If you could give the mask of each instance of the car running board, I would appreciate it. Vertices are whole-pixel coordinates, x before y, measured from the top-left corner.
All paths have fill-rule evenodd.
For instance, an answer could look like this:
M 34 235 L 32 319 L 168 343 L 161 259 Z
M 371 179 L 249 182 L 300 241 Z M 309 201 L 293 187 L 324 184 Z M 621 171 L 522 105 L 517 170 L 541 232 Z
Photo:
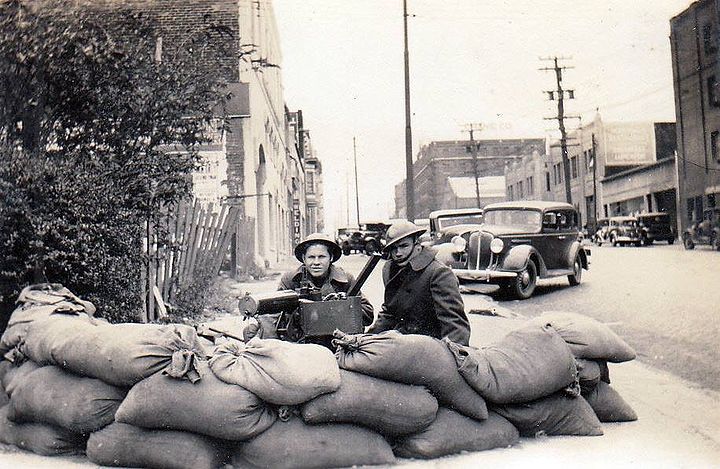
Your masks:
M 571 269 L 548 269 L 545 277 L 556 277 L 560 276 L 573 275 L 575 270 Z

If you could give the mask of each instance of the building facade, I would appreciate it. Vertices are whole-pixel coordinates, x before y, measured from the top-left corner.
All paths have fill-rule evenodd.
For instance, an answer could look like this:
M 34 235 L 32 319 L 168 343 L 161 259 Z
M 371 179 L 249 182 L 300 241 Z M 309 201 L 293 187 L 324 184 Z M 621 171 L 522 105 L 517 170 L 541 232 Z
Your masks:
M 197 198 L 218 208 L 222 204 L 234 205 L 240 209 L 236 240 L 232 245 L 238 271 L 254 271 L 272 266 L 291 255 L 293 247 L 307 232 L 308 199 L 306 192 L 305 130 L 302 125 L 302 112 L 289 112 L 285 105 L 282 85 L 280 40 L 271 1 L 209 0 L 198 2 L 187 0 L 97 0 L 90 4 L 100 8 L 139 9 L 154 17 L 159 22 L 156 56 L 190 40 L 191 31 L 220 28 L 233 34 L 233 46 L 208 73 L 220 73 L 229 81 L 226 123 L 227 131 L 218 131 L 210 143 L 199 148 L 204 163 L 193 176 L 194 191 Z M 320 218 L 322 192 L 310 194 L 314 220 Z M 315 155 L 311 155 L 310 167 L 320 168 L 319 161 Z M 313 169 L 316 180 L 319 171 Z
M 678 149 L 677 154 L 678 218 L 683 230 L 691 223 L 701 218 L 704 209 L 717 206 L 720 195 L 720 89 L 717 84 L 720 79 L 719 43 L 718 38 L 720 27 L 720 0 L 701 0 L 692 4 L 684 11 L 670 20 L 671 32 L 670 36 L 674 86 Z
M 504 169 L 505 165 L 535 151 L 544 153 L 545 145 L 544 139 L 498 139 L 494 140 L 437 141 L 421 147 L 418 157 L 413 163 L 416 218 L 427 218 L 431 211 L 448 208 L 463 208 L 478 207 L 478 197 L 481 205 L 505 200 Z M 405 180 L 395 186 L 395 218 L 406 218 L 405 187 Z
M 664 211 L 675 215 L 675 179 L 674 175 L 675 127 L 674 123 L 630 122 L 603 122 L 598 113 L 592 122 L 568 134 L 568 157 L 572 203 L 579 210 L 583 224 L 594 226 L 598 218 L 654 211 Z M 557 142 L 550 145 L 550 150 L 547 155 L 533 154 L 508 165 L 505 172 L 508 200 L 543 200 L 566 201 L 565 175 L 560 146 Z

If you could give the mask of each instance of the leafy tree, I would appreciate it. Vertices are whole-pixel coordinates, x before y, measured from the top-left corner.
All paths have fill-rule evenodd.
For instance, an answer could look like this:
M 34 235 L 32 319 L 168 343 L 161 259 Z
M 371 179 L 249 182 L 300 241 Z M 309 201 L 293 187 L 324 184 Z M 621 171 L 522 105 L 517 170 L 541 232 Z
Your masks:
M 226 83 L 234 78 L 227 61 L 234 39 L 229 28 L 209 23 L 183 33 L 184 40 L 177 47 L 161 49 L 162 26 L 151 15 L 135 10 L 118 10 L 111 2 L 103 7 L 90 4 L 79 7 L 78 2 L 10 0 L 0 4 L 0 232 L 0 301 L 6 314 L 22 287 L 34 281 L 47 280 L 60 283 L 95 302 L 106 317 L 115 320 L 135 320 L 140 307 L 139 273 L 142 264 L 141 241 L 145 224 L 158 219 L 169 208 L 191 195 L 190 172 L 198 165 L 198 145 L 208 141 L 208 131 L 223 113 Z

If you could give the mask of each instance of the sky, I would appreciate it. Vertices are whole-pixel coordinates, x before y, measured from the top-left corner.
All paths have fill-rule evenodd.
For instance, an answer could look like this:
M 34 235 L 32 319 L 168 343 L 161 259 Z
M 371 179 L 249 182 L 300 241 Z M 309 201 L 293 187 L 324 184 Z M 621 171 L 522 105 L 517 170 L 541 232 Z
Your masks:
M 540 58 L 564 57 L 563 88 L 575 90 L 575 99 L 566 101 L 566 114 L 582 117 L 565 121 L 569 130 L 590 122 L 598 111 L 605 122 L 642 121 L 670 122 L 675 120 L 668 21 L 693 3 L 688 0 L 512 0 L 407 0 L 413 149 L 415 158 L 421 146 L 437 140 L 467 140 L 466 124 L 482 124 L 484 128 L 475 138 L 533 138 L 557 135 L 557 122 L 543 118 L 557 116 L 557 104 L 542 91 L 556 89 L 555 73 L 539 70 L 553 64 Z M 405 178 L 405 109 L 403 55 L 403 0 L 273 0 L 282 53 L 282 73 L 285 101 L 291 110 L 301 109 L 316 152 L 323 165 L 326 232 L 356 222 L 358 213 L 361 221 L 392 218 L 394 206 L 394 186 Z M 357 161 L 359 211 L 355 205 L 354 154 Z

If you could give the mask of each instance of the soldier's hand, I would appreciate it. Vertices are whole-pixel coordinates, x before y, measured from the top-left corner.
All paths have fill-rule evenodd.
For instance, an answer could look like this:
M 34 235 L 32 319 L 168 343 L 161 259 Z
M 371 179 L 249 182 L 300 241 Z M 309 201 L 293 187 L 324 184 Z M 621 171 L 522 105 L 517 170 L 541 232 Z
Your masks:
M 275 314 L 261 315 L 257 317 L 247 325 L 243 331 L 243 340 L 246 342 L 255 337 L 262 339 L 278 339 L 276 328 L 277 322 L 280 317 L 281 313 L 277 313 Z

